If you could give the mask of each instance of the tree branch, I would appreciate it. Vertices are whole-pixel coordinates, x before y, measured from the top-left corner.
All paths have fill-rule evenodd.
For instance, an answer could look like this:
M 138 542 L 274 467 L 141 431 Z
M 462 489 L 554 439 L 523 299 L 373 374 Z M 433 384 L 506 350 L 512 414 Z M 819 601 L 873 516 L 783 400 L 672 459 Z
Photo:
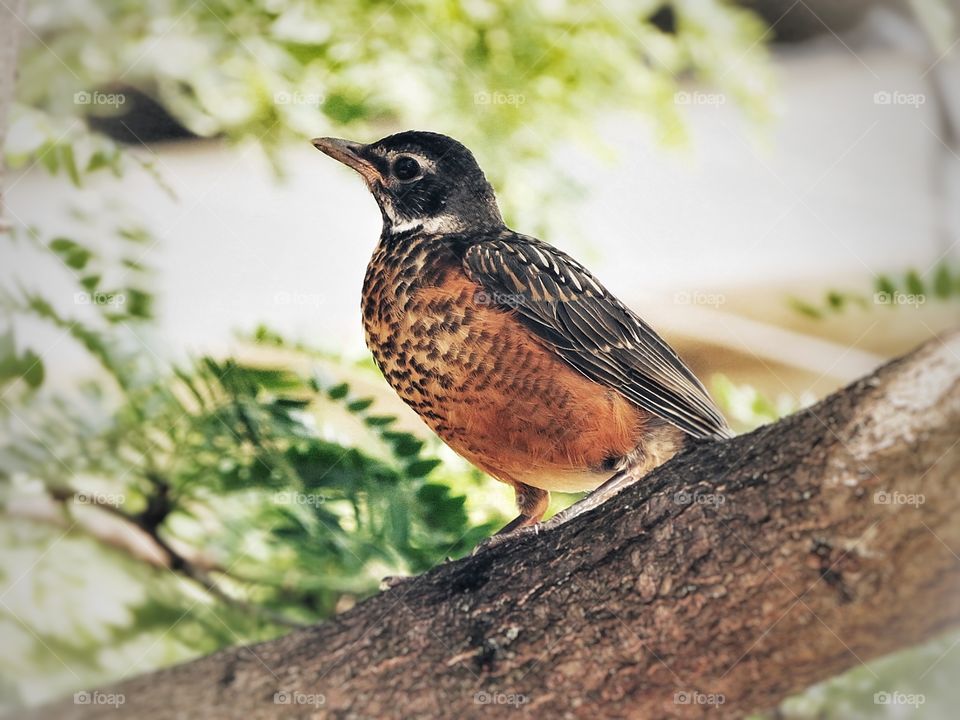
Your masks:
M 368 600 L 324 624 L 249 648 L 233 648 L 194 662 L 134 679 L 111 690 L 125 696 L 124 713 L 142 720 L 182 717 L 330 717 L 334 718 L 499 717 L 520 704 L 533 715 L 601 718 L 734 717 L 773 706 L 790 694 L 877 656 L 921 642 L 960 622 L 960 493 L 956 492 L 960 462 L 960 331 L 932 341 L 809 409 L 730 441 L 698 444 L 596 510 L 558 528 L 449 563 Z M 37 712 L 36 718 L 115 718 L 113 706 L 64 704 Z
M 168 486 L 164 480 L 161 484 L 155 480 L 155 484 L 159 489 L 160 496 L 149 496 L 146 510 L 137 514 L 131 514 L 116 505 L 98 499 L 96 495 L 79 494 L 70 489 L 56 488 L 48 490 L 52 499 L 63 504 L 76 500 L 82 495 L 84 504 L 91 505 L 121 521 L 128 533 L 127 538 L 120 538 L 116 533 L 106 532 L 102 525 L 92 527 L 81 525 L 91 536 L 118 549 L 126 550 L 130 555 L 158 568 L 163 568 L 180 575 L 194 582 L 216 599 L 243 612 L 265 619 L 274 624 L 294 628 L 303 628 L 305 624 L 269 609 L 235 597 L 224 590 L 210 573 L 216 573 L 246 584 L 255 584 L 259 581 L 241 577 L 230 569 L 208 562 L 201 556 L 190 556 L 179 550 L 162 536 L 161 526 L 174 508 L 168 498 Z M 145 537 L 153 546 L 147 555 L 147 546 L 140 542 Z M 129 531 L 139 532 L 143 538 L 137 536 Z

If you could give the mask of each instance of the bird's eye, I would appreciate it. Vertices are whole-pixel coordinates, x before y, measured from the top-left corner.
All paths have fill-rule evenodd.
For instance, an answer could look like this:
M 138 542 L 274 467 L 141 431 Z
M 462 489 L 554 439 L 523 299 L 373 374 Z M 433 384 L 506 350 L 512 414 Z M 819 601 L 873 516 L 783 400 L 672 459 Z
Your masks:
M 409 156 L 400 156 L 395 161 L 393 165 L 393 173 L 395 177 L 401 181 L 409 181 L 417 178 L 421 173 L 421 168 L 417 160 Z

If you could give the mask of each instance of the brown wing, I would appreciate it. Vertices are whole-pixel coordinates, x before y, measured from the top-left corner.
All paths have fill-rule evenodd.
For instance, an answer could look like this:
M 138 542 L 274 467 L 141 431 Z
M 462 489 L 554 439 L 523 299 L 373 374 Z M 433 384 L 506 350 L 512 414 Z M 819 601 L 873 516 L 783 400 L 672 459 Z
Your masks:
M 609 292 L 578 262 L 564 253 L 538 240 L 508 231 L 497 236 L 474 243 L 465 248 L 463 262 L 466 274 L 486 289 L 491 302 L 514 309 L 522 322 L 571 366 L 590 379 L 618 392 L 641 408 L 666 420 L 695 437 L 730 437 L 731 431 L 704 387 L 670 347 L 647 324 Z

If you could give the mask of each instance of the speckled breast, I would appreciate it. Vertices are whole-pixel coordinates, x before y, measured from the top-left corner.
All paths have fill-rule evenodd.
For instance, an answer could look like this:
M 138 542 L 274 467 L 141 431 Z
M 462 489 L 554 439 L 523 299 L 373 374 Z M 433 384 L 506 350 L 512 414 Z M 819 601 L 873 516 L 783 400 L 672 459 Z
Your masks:
M 599 386 L 570 368 L 520 325 L 512 312 L 490 305 L 487 293 L 463 273 L 458 255 L 438 236 L 406 238 L 401 245 L 382 241 L 374 253 L 365 277 L 362 308 L 367 344 L 383 374 L 394 389 L 449 446 L 482 469 L 506 482 L 521 482 L 550 490 L 571 491 L 591 489 L 609 476 L 609 459 L 627 455 L 638 446 L 646 415 L 617 393 Z
M 420 414 L 435 431 L 444 427 L 444 408 L 455 395 L 464 390 L 465 375 L 478 369 L 486 338 L 476 326 L 478 319 L 474 296 L 478 288 L 457 270 L 456 256 L 437 239 L 423 236 L 396 241 L 382 240 L 374 252 L 364 280 L 362 310 L 367 344 L 385 377 L 398 394 Z

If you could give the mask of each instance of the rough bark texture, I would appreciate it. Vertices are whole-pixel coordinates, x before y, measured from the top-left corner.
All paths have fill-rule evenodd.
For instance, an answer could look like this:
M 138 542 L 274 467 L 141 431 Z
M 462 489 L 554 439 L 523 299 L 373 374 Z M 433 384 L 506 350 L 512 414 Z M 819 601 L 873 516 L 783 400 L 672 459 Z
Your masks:
M 374 597 L 326 623 L 255 647 L 230 649 L 198 661 L 137 678 L 109 691 L 125 695 L 122 707 L 65 704 L 38 712 L 37 717 L 240 718 L 306 717 L 371 718 L 539 716 L 604 718 L 739 717 L 867 660 L 924 641 L 960 621 L 960 493 L 956 492 L 960 462 L 960 331 L 930 343 L 807 410 L 732 441 L 697 445 L 593 512 L 563 526 L 450 563 Z

